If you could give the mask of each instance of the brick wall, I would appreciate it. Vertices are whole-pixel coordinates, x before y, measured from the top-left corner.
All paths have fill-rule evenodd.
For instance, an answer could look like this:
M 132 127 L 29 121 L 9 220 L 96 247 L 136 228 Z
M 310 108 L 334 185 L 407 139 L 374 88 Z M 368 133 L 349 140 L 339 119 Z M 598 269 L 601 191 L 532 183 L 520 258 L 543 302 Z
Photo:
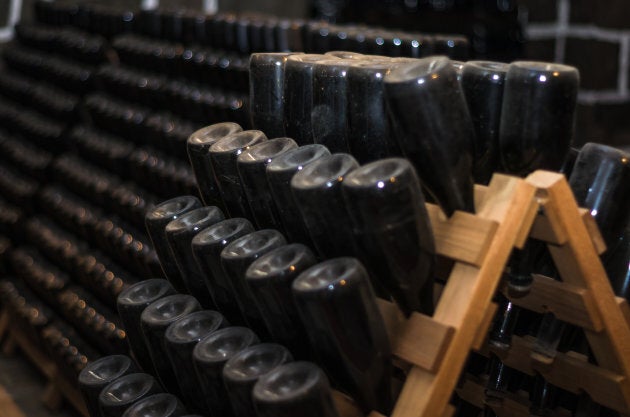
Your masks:
M 576 144 L 581 144 L 587 141 L 597 141 L 619 146 L 630 146 L 630 0 L 522 0 L 519 4 L 519 15 L 525 30 L 527 40 L 525 45 L 524 54 L 529 59 L 563 62 L 578 67 L 581 75 L 581 91 L 579 97 L 579 103 L 576 134 Z

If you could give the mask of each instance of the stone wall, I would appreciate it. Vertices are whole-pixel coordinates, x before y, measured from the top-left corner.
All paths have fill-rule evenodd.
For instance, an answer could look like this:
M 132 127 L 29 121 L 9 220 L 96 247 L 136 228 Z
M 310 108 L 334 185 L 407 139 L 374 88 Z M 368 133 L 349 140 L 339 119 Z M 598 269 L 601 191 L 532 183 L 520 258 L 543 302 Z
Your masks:
M 630 146 L 630 0 L 521 0 L 519 14 L 526 33 L 525 58 L 561 62 L 575 66 L 580 70 L 581 80 L 576 135 L 576 145 L 589 141 L 596 141 L 619 146 Z

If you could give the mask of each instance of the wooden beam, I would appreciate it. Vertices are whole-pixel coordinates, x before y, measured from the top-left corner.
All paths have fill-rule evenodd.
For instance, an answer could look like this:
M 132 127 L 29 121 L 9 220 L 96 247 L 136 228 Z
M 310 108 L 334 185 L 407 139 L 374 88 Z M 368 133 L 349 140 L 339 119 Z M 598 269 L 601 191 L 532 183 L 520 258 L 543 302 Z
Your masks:
M 13 400 L 9 394 L 4 387 L 0 386 L 0 417 L 26 417 L 22 411 Z
M 566 231 L 554 228 L 557 226 L 551 224 L 546 214 L 540 212 L 536 217 L 530 233 L 530 237 L 538 240 L 557 245 L 561 245 L 566 243 Z M 600 232 L 595 220 L 588 209 L 583 208 L 579 208 L 579 214 L 587 229 L 591 240 L 597 253 L 601 255 L 606 249 L 606 245 Z
M 410 371 L 393 412 L 392 417 L 430 417 L 442 415 L 448 403 L 471 347 L 485 318 L 486 311 L 490 305 L 505 265 L 521 229 L 528 226 L 525 222 L 527 212 L 534 197 L 535 188 L 521 179 L 497 174 L 493 178 L 483 200 L 479 202 L 477 216 L 484 219 L 498 222 L 498 226 L 483 263 L 480 267 L 460 262 L 456 263 L 446 285 L 433 317 L 437 321 L 455 329 L 451 343 L 445 353 L 442 364 L 435 374 L 418 367 L 413 367 Z
M 556 280 L 534 273 L 532 287 L 529 293 L 523 296 L 512 297 L 508 289 L 504 288 L 503 292 L 515 305 L 540 313 L 552 312 L 559 319 L 574 325 L 594 331 L 601 331 L 603 327 L 600 315 L 588 290 L 568 283 Z
M 527 177 L 526 181 L 538 188 L 540 192 L 545 194 L 544 210 L 551 228 L 555 230 L 562 230 L 565 235 L 564 243 L 560 246 L 549 245 L 551 254 L 563 281 L 588 290 L 592 296 L 593 308 L 599 312 L 602 322 L 603 332 L 586 331 L 587 338 L 598 363 L 602 366 L 621 375 L 630 375 L 630 329 L 621 310 L 618 306 L 615 296 L 588 229 L 579 210 L 570 207 L 578 207 L 573 193 L 563 175 L 544 171 L 538 171 Z M 626 379 L 620 382 L 626 405 L 630 403 L 630 382 Z
M 426 205 L 434 234 L 437 254 L 459 261 L 479 266 L 483 262 L 498 225 L 493 221 L 480 218 L 472 214 L 458 211 L 449 218 L 446 217 L 438 206 L 428 203 Z
M 525 337 L 513 336 L 511 348 L 505 350 L 493 346 L 489 347 L 490 351 L 497 355 L 504 364 L 519 371 L 532 376 L 539 372 L 550 383 L 570 392 L 578 394 L 583 391 L 587 392 L 596 402 L 614 410 L 624 413 L 630 412 L 622 390 L 627 378 L 619 374 L 587 362 L 584 358 L 568 353 L 558 352 L 552 363 L 540 363 L 532 358 L 531 354 L 535 341 L 534 337 Z

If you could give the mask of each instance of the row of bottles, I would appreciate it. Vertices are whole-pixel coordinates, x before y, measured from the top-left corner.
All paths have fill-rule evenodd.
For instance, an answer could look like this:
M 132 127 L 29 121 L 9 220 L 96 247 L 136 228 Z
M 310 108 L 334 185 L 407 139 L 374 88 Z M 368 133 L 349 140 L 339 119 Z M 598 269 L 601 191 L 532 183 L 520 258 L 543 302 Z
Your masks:
M 242 131 L 236 124 L 222 123 L 205 128 L 193 134 L 189 140 L 189 152 L 196 176 L 204 179 L 199 184 L 201 194 L 206 204 L 215 204 L 225 208 L 231 217 L 244 217 L 252 220 L 260 229 L 271 228 L 279 230 L 293 242 L 306 244 L 316 250 L 319 260 L 343 256 L 358 256 L 376 278 L 375 288 L 379 294 L 391 293 L 405 311 L 432 311 L 430 299 L 430 278 L 433 270 L 434 244 L 419 181 L 412 166 L 405 160 L 396 158 L 377 161 L 361 167 L 351 155 L 341 153 L 333 154 L 323 145 L 315 144 L 298 147 L 292 139 L 284 138 L 267 139 L 261 131 Z M 374 259 L 391 259 L 391 263 L 375 263 Z M 159 246 L 151 232 L 154 245 Z M 400 268 L 400 263 L 405 263 L 408 267 Z M 203 149 L 209 150 L 204 158 Z
M 110 38 L 116 35 L 134 33 L 168 41 L 198 44 L 245 55 L 258 52 L 297 51 L 320 53 L 330 50 L 341 49 L 381 55 L 419 57 L 442 54 L 458 59 L 466 59 L 469 54 L 469 42 L 465 37 L 456 35 L 427 34 L 392 30 L 362 25 L 334 25 L 322 21 L 295 19 L 284 19 L 262 14 L 225 12 L 212 15 L 206 15 L 197 11 L 182 9 L 125 10 L 78 3 L 61 5 L 55 5 L 39 0 L 36 4 L 36 17 L 39 22 L 55 26 L 72 25 Z
M 175 329 L 193 324 L 198 328 L 194 335 L 188 335 L 179 343 L 196 345 L 207 344 L 208 355 L 212 355 L 213 349 L 222 349 L 220 354 L 223 358 L 214 360 L 212 365 L 225 368 L 225 383 L 229 388 L 227 395 L 244 395 L 254 397 L 245 399 L 252 409 L 238 409 L 237 414 L 244 411 L 251 412 L 247 416 L 271 417 L 290 416 L 297 412 L 305 416 L 336 417 L 328 381 L 322 371 L 312 363 L 303 361 L 293 362 L 288 352 L 279 345 L 258 342 L 256 336 L 248 329 L 240 327 L 228 327 L 218 330 L 211 327 L 202 317 L 208 320 L 209 311 L 200 311 L 174 321 L 180 326 L 168 326 Z M 168 417 L 199 417 L 199 414 L 189 414 L 190 406 L 171 393 L 165 392 L 159 381 L 150 374 L 141 371 L 128 356 L 116 355 L 103 358 L 90 364 L 79 377 L 81 392 L 85 398 L 91 417 L 135 417 L 153 415 Z M 173 362 L 183 351 L 173 350 Z M 219 408 L 213 408 L 212 415 L 222 415 Z
M 119 312 L 129 331 L 129 342 L 143 372 L 126 356 L 110 356 L 90 364 L 79 377 L 79 384 L 92 416 L 137 416 L 145 407 L 162 409 L 164 402 L 177 405 L 164 410 L 164 415 L 183 416 L 187 410 L 206 415 L 263 416 L 288 416 L 297 411 L 306 416 L 337 416 L 332 400 L 327 377 L 312 363 L 300 361 L 294 363 L 292 353 L 281 345 L 263 341 L 247 327 L 231 326 L 222 314 L 212 310 L 205 310 L 194 297 L 177 293 L 167 280 L 153 279 L 141 282 L 127 289 L 118 299 Z M 151 395 L 164 390 L 170 393 L 160 397 Z M 126 394 L 114 396 L 114 392 Z M 176 397 L 182 398 L 183 404 Z
M 234 217 L 227 220 L 216 206 L 203 207 L 196 198 L 182 196 L 160 204 L 147 215 L 147 227 L 160 258 L 163 269 L 175 289 L 195 295 L 202 307 L 217 309 L 233 324 L 249 326 L 264 341 L 273 341 L 285 344 L 297 358 L 316 357 L 319 365 L 324 367 L 336 386 L 352 394 L 366 411 L 376 409 L 387 412 L 391 406 L 389 347 L 382 320 L 377 309 L 368 273 L 358 261 L 352 258 L 340 258 L 317 264 L 315 255 L 303 244 L 287 244 L 281 233 L 273 229 L 255 230 L 248 220 Z M 164 362 L 152 356 L 155 368 L 164 367 Z M 135 351 L 137 343 L 130 332 L 130 343 Z M 349 351 L 364 352 L 353 359 Z M 323 312 L 331 309 L 338 312 L 332 315 Z M 142 313 L 143 320 L 150 307 Z
M 136 35 L 125 35 L 115 39 L 112 45 L 119 57 L 120 61 L 124 66 L 162 74 L 175 78 L 185 78 L 211 87 L 228 89 L 236 92 L 247 93 L 248 67 L 248 56 L 195 46 L 186 47 L 178 43 L 157 40 Z
M 151 206 L 156 198 L 135 185 L 118 179 L 69 153 L 77 147 L 67 136 L 76 122 L 84 117 L 82 96 L 93 89 L 94 69 L 111 55 L 104 39 L 70 28 L 54 29 L 22 24 L 16 30 L 16 42 L 3 49 L 4 68 L 0 75 L 0 122 L 4 130 L 0 133 L 1 164 L 0 169 L 0 192 L 2 196 L 0 222 L 1 246 L 0 269 L 14 289 L 11 296 L 21 306 L 11 313 L 11 324 L 31 338 L 31 343 L 54 363 L 59 377 L 74 385 L 80 372 L 88 363 L 108 354 L 128 352 L 126 337 L 116 310 L 116 297 L 128 286 L 148 274 L 162 274 L 155 253 L 139 236 L 144 233 L 142 225 L 137 232 L 129 223 L 142 223 L 147 206 Z M 73 193 L 79 194 L 91 203 L 86 202 Z
M 23 45 L 37 49 L 44 50 L 64 56 L 72 60 L 82 62 L 88 65 L 97 65 L 108 61 L 111 53 L 106 40 L 99 36 L 91 35 L 85 32 L 68 27 L 58 28 L 45 27 L 35 24 L 21 23 L 15 26 L 15 35 L 17 40 Z
M 256 216 L 258 206 L 268 208 L 269 204 L 258 204 L 257 200 L 271 194 L 272 198 L 266 200 L 273 204 L 275 195 L 266 190 L 273 190 L 272 169 L 276 161 L 290 160 L 300 154 L 307 158 L 325 150 L 321 145 L 308 145 L 296 148 L 291 139 L 281 138 L 266 140 L 261 132 L 243 131 L 236 125 L 228 123 L 206 127 L 189 138 L 189 154 L 197 177 L 205 177 L 204 182 L 200 182 L 201 192 L 205 200 L 224 204 L 230 213 L 230 204 L 241 200 L 241 203 L 233 206 L 241 210 L 247 210 L 260 227 L 274 227 L 274 225 L 264 225 L 258 221 L 265 216 Z M 574 184 L 576 177 L 582 177 L 580 186 L 591 191 L 592 201 L 605 202 L 610 205 L 609 222 L 616 223 L 609 227 L 603 222 L 603 233 L 613 229 L 618 237 L 627 222 L 627 199 L 616 196 L 626 195 L 627 179 L 628 155 L 603 145 L 589 144 L 582 149 L 577 159 L 581 163 L 572 168 L 571 184 L 580 203 L 579 191 Z M 297 180 L 302 174 L 306 183 L 310 186 L 320 181 L 330 187 L 331 181 L 337 178 L 344 178 L 344 184 L 357 182 L 350 170 L 344 172 L 342 155 L 332 155 L 331 159 L 338 157 L 335 171 L 326 171 L 329 167 L 310 170 L 309 165 L 300 166 L 300 171 L 292 180 L 289 176 L 290 191 L 295 202 L 300 200 L 300 192 Z M 492 342 L 501 342 L 509 345 L 509 334 L 513 331 L 514 319 L 509 313 L 515 307 L 505 299 L 503 305 L 507 310 L 506 321 L 499 321 L 500 330 L 495 331 L 491 336 Z M 616 258 L 622 267 L 619 276 L 610 276 L 614 288 L 627 288 L 628 258 L 623 259 L 624 238 L 620 238 L 620 245 L 613 244 L 613 253 L 623 253 Z M 240 180 L 242 188 L 231 188 L 232 195 L 224 198 L 225 194 L 220 180 L 213 183 L 209 179 L 225 178 L 227 172 L 233 172 L 232 177 Z M 326 207 L 317 206 L 317 200 L 310 201 L 307 206 L 324 217 L 331 213 L 327 210 L 336 203 L 332 193 L 322 200 L 327 202 Z M 215 153 L 229 151 L 231 146 L 236 146 L 238 157 L 235 164 L 228 159 L 220 165 L 216 165 L 217 161 Z M 373 164 L 368 164 L 359 170 L 365 170 L 367 174 L 373 174 L 372 170 L 379 174 L 387 174 L 381 161 Z M 252 169 L 248 164 L 255 163 L 258 154 L 267 165 L 264 171 L 252 171 L 252 175 L 247 172 Z M 352 213 L 363 212 L 361 194 L 354 194 L 348 201 L 357 202 L 357 206 L 353 208 Z M 193 240 L 193 252 L 195 252 L 203 240 L 204 233 L 200 233 L 200 237 Z M 497 378 L 499 384 L 508 372 L 493 373 Z M 377 187 L 384 188 L 378 185 L 391 175 L 384 175 L 376 180 Z M 404 302 L 392 292 L 391 294 L 404 310 Z M 208 274 L 219 276 L 216 268 L 207 268 Z M 258 289 L 250 284 L 252 290 L 256 289 L 258 299 L 265 297 Z M 256 182 L 248 188 L 244 185 L 253 178 L 257 178 Z M 325 160 L 329 152 L 324 152 L 315 159 Z M 392 259 L 393 265 L 395 258 L 390 257 L 373 257 L 373 259 Z M 267 174 L 267 185 L 261 178 L 261 173 Z M 606 211 L 602 210 L 602 220 L 607 218 Z M 608 173 L 604 183 L 602 169 Z M 305 211 L 298 209 L 297 213 L 306 216 Z M 380 214 L 371 219 L 378 218 L 385 222 Z M 339 238 L 339 230 L 336 230 L 335 238 Z M 318 174 L 327 174 L 320 180 Z M 368 211 L 361 216 L 369 218 Z M 378 270 L 379 264 L 369 270 Z M 212 251 L 201 252 L 208 256 Z M 221 292 L 212 289 L 210 294 Z M 616 215 L 616 213 L 624 213 L 625 217 Z M 502 364 L 495 358 L 496 366 Z M 546 385 L 543 384 L 541 389 L 547 390 Z M 334 243 L 325 246 L 329 249 Z M 586 202 L 580 204 L 590 207 Z M 229 167 L 236 164 L 236 169 Z M 376 237 L 370 242 L 378 241 Z M 330 216 L 327 221 L 336 217 Z M 535 326 L 534 333 L 539 329 Z M 590 179 L 584 179 L 585 174 Z M 229 181 L 233 186 L 235 181 Z M 536 390 L 532 395 L 538 395 Z M 277 156 L 272 152 L 279 152 Z M 218 303 L 217 308 L 222 309 Z M 594 182 L 601 184 L 596 186 Z M 378 283 L 375 287 L 378 291 Z M 288 231 L 287 236 L 292 232 Z M 199 243 L 195 244 L 196 239 Z
M 560 169 L 570 147 L 579 79 L 576 68 L 550 63 L 516 62 L 509 65 L 491 62 L 460 63 L 441 57 L 418 59 L 389 58 L 345 52 L 330 52 L 324 55 L 302 54 L 253 54 L 250 63 L 250 105 L 253 125 L 273 137 L 291 136 L 299 144 L 315 143 L 325 145 L 333 152 L 350 152 L 363 163 L 389 156 L 404 155 L 412 161 L 426 189 L 449 216 L 456 210 L 473 211 L 473 182 L 486 183 L 493 172 L 500 171 L 521 175 L 536 169 Z M 525 114 L 520 110 L 526 107 L 533 110 Z M 543 111 L 550 106 L 554 112 Z

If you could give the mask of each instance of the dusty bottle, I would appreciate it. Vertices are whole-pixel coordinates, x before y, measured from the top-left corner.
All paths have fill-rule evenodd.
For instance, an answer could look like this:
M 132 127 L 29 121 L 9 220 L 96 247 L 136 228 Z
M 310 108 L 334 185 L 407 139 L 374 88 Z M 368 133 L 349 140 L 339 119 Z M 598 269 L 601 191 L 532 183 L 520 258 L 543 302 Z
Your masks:
M 174 258 L 188 293 L 193 294 L 204 308 L 216 308 L 214 301 L 205 283 L 204 277 L 194 258 L 191 243 L 193 239 L 200 231 L 225 219 L 224 215 L 218 207 L 214 206 L 206 206 L 191 211 L 168 223 L 165 228 L 167 239 L 172 256 Z
M 333 402 L 328 379 L 321 369 L 311 362 L 293 362 L 281 366 L 261 377 L 255 385 L 253 391 L 253 399 L 257 417 L 292 417 L 296 416 L 309 417 L 339 417 Z
M 187 149 L 189 158 L 197 183 L 201 197 L 205 205 L 223 207 L 223 203 L 215 177 L 208 151 L 213 144 L 224 137 L 230 134 L 242 131 L 242 127 L 236 123 L 228 122 L 223 122 L 204 127 L 194 132 L 187 140 Z
M 129 287 L 120 294 L 117 299 L 117 308 L 122 322 L 127 334 L 127 340 L 133 353 L 135 358 L 145 372 L 155 375 L 156 373 L 151 360 L 149 351 L 144 340 L 141 325 L 141 316 L 142 312 L 148 305 L 161 298 L 175 294 L 175 290 L 169 282 L 163 279 L 148 279 L 135 284 Z
M 179 395 L 180 391 L 173 368 L 169 362 L 164 343 L 165 333 L 170 324 L 192 313 L 201 309 L 201 307 L 196 299 L 189 295 L 178 294 L 166 297 L 158 300 L 149 305 L 141 314 L 141 325 L 145 342 L 149 350 L 151 359 L 160 381 L 162 385 L 168 392 Z
M 199 342 L 193 351 L 193 362 L 200 388 L 206 399 L 207 408 L 210 409 L 212 417 L 232 416 L 234 415 L 223 380 L 223 369 L 226 362 L 235 355 L 248 347 L 258 343 L 258 338 L 250 329 L 242 327 L 229 327 L 217 331 L 207 336 Z
M 335 385 L 352 396 L 363 410 L 376 410 L 385 414 L 389 413 L 393 404 L 391 382 L 392 365 L 390 359 L 391 350 L 385 329 L 366 270 L 359 261 L 353 258 L 336 258 L 316 265 L 303 272 L 293 283 L 292 288 L 300 316 L 311 342 L 318 364 L 324 367 Z
M 163 270 L 166 277 L 177 291 L 185 293 L 186 289 L 175 260 L 172 258 L 166 236 L 165 229 L 166 225 L 171 221 L 194 209 L 201 207 L 201 202 L 196 197 L 190 196 L 180 196 L 160 203 L 147 213 L 145 217 L 145 222 L 146 228 L 152 243 L 158 255 Z

